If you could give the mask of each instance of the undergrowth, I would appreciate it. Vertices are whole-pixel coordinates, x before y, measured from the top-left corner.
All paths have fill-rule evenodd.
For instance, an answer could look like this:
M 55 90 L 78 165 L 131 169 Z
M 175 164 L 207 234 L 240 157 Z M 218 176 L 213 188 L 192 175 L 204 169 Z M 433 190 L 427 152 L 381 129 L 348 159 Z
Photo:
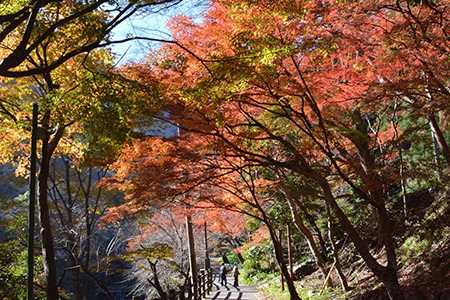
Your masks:
M 306 300 L 327 300 L 332 299 L 341 300 L 348 299 L 341 289 L 337 288 L 331 288 L 319 289 L 312 287 L 307 287 L 302 285 L 302 281 L 296 281 L 295 283 L 297 291 L 301 299 Z M 263 298 L 266 300 L 289 300 L 290 298 L 289 292 L 285 284 L 283 291 L 282 284 L 279 276 L 272 275 L 267 277 L 264 281 L 259 281 L 258 286 L 259 290 L 263 293 Z

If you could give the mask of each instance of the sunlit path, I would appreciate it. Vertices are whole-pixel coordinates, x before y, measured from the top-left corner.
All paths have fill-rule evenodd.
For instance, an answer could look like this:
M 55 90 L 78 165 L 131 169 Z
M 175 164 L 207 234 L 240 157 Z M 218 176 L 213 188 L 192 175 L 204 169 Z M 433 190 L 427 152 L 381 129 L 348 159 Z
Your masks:
M 226 278 L 228 283 L 227 286 L 221 286 L 218 278 L 216 277 L 213 283 L 213 287 L 211 293 L 207 299 L 214 300 L 255 300 L 259 299 L 258 296 L 258 290 L 253 286 L 241 285 L 235 288 L 230 282 L 232 283 L 232 278 L 230 277 Z
M 220 282 L 220 278 L 219 274 L 220 264 L 217 257 L 213 257 L 211 260 L 211 267 L 213 274 L 213 282 L 212 291 L 206 299 L 211 300 L 258 300 L 258 289 L 254 286 L 250 286 L 239 284 L 238 288 L 232 285 L 234 281 L 232 276 L 227 276 L 227 286 L 221 286 Z M 231 266 L 228 266 L 229 271 L 228 275 L 232 274 L 231 273 Z

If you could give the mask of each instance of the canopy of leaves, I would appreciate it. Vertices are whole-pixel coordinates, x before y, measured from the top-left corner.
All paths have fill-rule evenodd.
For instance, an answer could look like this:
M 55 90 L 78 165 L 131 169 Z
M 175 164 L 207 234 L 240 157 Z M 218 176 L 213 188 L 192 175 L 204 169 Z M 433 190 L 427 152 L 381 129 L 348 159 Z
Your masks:
M 82 53 L 88 53 L 94 49 L 116 43 L 121 43 L 131 39 L 111 41 L 112 30 L 132 15 L 145 11 L 149 12 L 176 4 L 180 0 L 164 0 L 156 1 L 150 0 L 128 1 L 93 0 L 86 1 L 24 0 L 7 0 L 0 3 L 0 76 L 13 77 L 20 77 L 48 73 L 60 66 L 70 59 Z
M 171 117 L 166 118 L 188 135 L 193 145 L 198 145 L 198 140 L 208 147 L 192 153 L 201 153 L 187 172 L 173 172 L 179 165 L 161 164 L 162 175 L 172 171 L 170 184 L 161 185 L 154 174 L 148 176 L 149 181 L 143 180 L 144 169 L 133 169 L 130 198 L 136 200 L 148 190 L 154 191 L 152 183 L 156 182 L 162 188 L 176 186 L 176 196 L 183 190 L 191 192 L 203 184 L 199 170 L 203 171 L 211 186 L 227 192 L 217 197 L 210 197 L 210 202 L 236 209 L 236 203 L 246 202 L 245 212 L 255 215 L 259 205 L 267 208 L 274 203 L 263 191 L 277 186 L 273 176 L 254 167 L 280 169 L 299 178 L 307 178 L 322 188 L 333 201 L 340 197 L 339 207 L 353 206 L 370 216 L 366 203 L 382 210 L 387 202 L 399 200 L 399 187 L 407 179 L 430 183 L 438 179 L 439 170 L 449 166 L 431 160 L 437 149 L 433 146 L 428 126 L 433 118 L 438 117 L 438 132 L 448 127 L 448 85 L 449 79 L 448 56 L 448 1 L 419 2 L 403 1 L 291 1 L 270 4 L 265 1 L 215 1 L 204 14 L 201 22 L 180 15 L 169 25 L 179 44 L 165 45 L 135 69 L 144 77 L 156 78 Z M 183 149 L 176 146 L 154 160 L 166 162 L 170 156 L 180 157 L 175 149 Z M 411 141 L 414 146 L 408 150 L 408 161 L 404 160 L 405 149 L 400 146 L 403 140 Z M 311 198 L 324 199 L 314 186 L 311 190 Z M 158 199 L 158 194 L 148 194 L 145 204 Z M 448 135 L 440 139 L 443 156 Z M 359 230 L 371 232 L 373 228 L 358 226 Z M 119 182 L 122 189 L 127 188 L 123 177 Z M 153 149 L 133 157 L 143 157 Z M 296 190 L 296 198 L 301 198 L 302 193 Z M 128 166 L 138 167 L 134 160 Z M 218 190 L 209 188 L 205 194 Z

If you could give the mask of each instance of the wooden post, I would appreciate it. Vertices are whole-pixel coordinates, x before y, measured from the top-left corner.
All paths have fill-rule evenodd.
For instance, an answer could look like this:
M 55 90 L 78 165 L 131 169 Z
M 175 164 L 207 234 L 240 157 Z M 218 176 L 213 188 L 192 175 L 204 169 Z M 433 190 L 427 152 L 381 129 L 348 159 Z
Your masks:
M 203 269 L 199 272 L 201 273 L 199 282 L 200 286 L 200 291 L 199 295 L 202 297 L 205 297 L 206 295 L 206 274 L 204 269 Z
M 207 228 L 207 224 L 205 220 L 204 225 L 204 229 L 205 247 L 205 268 L 206 270 L 210 269 L 210 261 L 208 251 L 208 245 Z
M 196 283 L 198 279 L 198 272 L 196 260 L 195 249 L 193 230 L 190 215 L 187 215 L 186 218 L 187 240 L 188 238 L 188 250 L 189 256 L 190 272 L 191 284 L 193 285 L 194 289 L 193 294 L 194 292 L 194 299 L 197 299 L 197 285 Z
M 208 294 L 211 293 L 212 289 L 212 270 L 210 269 L 207 270 L 208 282 Z
M 336 262 L 335 260 L 331 267 L 325 279 L 324 283 L 320 292 L 319 295 L 322 294 L 326 286 L 328 281 L 335 266 Z
M 37 145 L 38 104 L 33 104 L 32 123 L 31 149 L 30 160 L 31 165 L 30 168 L 30 188 L 29 201 L 28 230 L 28 256 L 27 263 L 28 267 L 27 284 L 27 300 L 34 300 L 34 242 L 35 220 L 35 212 L 36 190 L 36 177 Z

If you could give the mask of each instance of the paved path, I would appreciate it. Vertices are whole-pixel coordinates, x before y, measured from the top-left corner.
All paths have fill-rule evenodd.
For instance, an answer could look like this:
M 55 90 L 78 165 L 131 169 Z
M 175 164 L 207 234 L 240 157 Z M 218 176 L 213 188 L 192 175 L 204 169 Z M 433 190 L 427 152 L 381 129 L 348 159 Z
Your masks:
M 228 282 L 227 286 L 221 286 L 219 280 L 218 276 L 214 276 L 216 277 L 213 282 L 213 286 L 212 291 L 207 299 L 210 300 L 257 300 L 259 299 L 257 295 L 258 291 L 255 286 L 251 286 L 241 285 L 235 288 L 232 284 L 233 282 L 231 277 L 227 277 L 227 282 Z

